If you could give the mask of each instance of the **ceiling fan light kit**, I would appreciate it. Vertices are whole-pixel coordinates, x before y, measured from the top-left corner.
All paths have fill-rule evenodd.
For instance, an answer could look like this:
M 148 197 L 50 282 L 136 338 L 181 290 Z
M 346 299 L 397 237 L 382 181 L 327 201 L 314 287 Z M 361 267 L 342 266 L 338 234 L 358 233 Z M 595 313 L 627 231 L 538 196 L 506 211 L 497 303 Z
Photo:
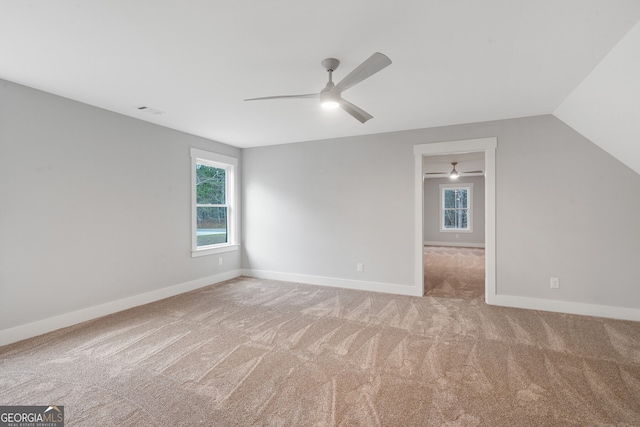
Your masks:
M 326 101 L 322 101 L 321 106 L 325 109 L 334 109 L 339 107 L 340 106 L 339 102 L 331 100 L 324 100 Z
M 364 123 L 374 117 L 341 97 L 342 92 L 380 71 L 392 63 L 390 59 L 382 53 L 376 52 L 340 81 L 337 85 L 333 83 L 332 74 L 340 64 L 339 60 L 335 58 L 327 58 L 320 62 L 329 75 L 329 81 L 320 93 L 313 94 L 293 95 L 275 96 L 245 99 L 245 101 L 267 100 L 274 99 L 296 99 L 319 98 L 321 106 L 326 109 L 331 109 L 340 107 L 362 123 Z
M 332 92 L 333 84 L 332 82 L 329 82 L 325 88 L 320 93 L 321 106 L 326 109 L 331 109 L 336 108 L 340 106 L 340 99 L 339 95 L 334 92 Z M 332 85 L 329 88 L 329 83 Z
M 456 169 L 457 162 L 452 162 L 453 169 L 449 174 L 451 179 L 455 180 L 456 179 L 459 177 L 459 174 Z

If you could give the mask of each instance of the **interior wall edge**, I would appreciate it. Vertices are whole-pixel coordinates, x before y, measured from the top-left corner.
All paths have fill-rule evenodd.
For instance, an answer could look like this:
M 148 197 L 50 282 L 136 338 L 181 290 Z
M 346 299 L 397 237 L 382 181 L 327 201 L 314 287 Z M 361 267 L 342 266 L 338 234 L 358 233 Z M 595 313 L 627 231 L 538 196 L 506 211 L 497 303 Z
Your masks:
M 410 296 L 422 296 L 422 289 L 416 289 L 415 286 L 409 285 L 394 284 L 348 279 L 291 273 L 249 269 L 242 269 L 242 276 L 246 276 L 255 278 L 290 282 L 294 282 L 306 284 L 350 289 Z
M 239 269 L 230 271 L 174 285 L 153 291 L 82 309 L 48 318 L 2 330 L 0 330 L 0 346 L 6 345 L 80 323 L 160 300 L 238 277 L 242 274 Z

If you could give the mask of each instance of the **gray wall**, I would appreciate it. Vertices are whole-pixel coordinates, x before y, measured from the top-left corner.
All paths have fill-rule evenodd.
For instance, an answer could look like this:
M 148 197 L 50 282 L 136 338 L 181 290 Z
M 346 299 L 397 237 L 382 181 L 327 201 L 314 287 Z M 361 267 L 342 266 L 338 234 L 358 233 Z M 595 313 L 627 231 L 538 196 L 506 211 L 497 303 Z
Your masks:
M 0 80 L 0 324 L 1 330 L 193 281 L 243 269 L 365 282 L 413 286 L 415 220 L 414 215 L 414 144 L 497 136 L 496 166 L 497 204 L 497 293 L 502 295 L 640 309 L 640 227 L 633 220 L 640 209 L 640 176 L 551 115 L 240 150 Z M 190 146 L 234 156 L 242 155 L 242 261 L 238 252 L 223 254 L 223 266 L 218 266 L 217 257 L 190 257 Z M 549 276 L 560 277 L 561 289 L 549 289 Z M 356 272 L 356 263 L 365 263 L 364 272 Z
M 379 136 L 365 136 L 352 138 L 290 144 L 243 150 L 243 162 L 247 161 L 250 167 L 244 170 L 243 181 L 247 180 L 243 189 L 243 222 L 243 267 L 248 269 L 344 279 L 407 285 L 412 280 L 413 204 L 413 147 L 409 144 L 394 144 L 387 138 Z M 364 273 L 356 272 L 356 263 L 364 263 Z
M 459 245 L 483 246 L 485 242 L 485 202 L 484 177 L 480 176 L 471 176 L 467 177 L 460 177 L 455 183 L 446 178 L 432 178 L 424 180 L 424 210 L 423 241 L 430 242 L 444 243 L 452 246 Z M 472 215 L 472 232 L 444 232 L 440 230 L 440 184 L 473 184 Z
M 243 268 L 407 285 L 413 285 L 413 245 L 415 232 L 413 190 L 414 144 L 497 136 L 496 167 L 496 217 L 497 294 L 633 308 L 640 308 L 640 243 L 640 227 L 630 213 L 640 212 L 640 176 L 553 116 L 546 115 L 533 117 L 248 149 L 244 150 Z M 560 277 L 560 289 L 549 289 L 550 276 Z M 364 274 L 355 271 L 356 262 L 365 262 Z
M 190 146 L 238 157 L 242 154 L 238 149 L 130 118 L 15 84 L 0 79 L 0 330 L 226 272 L 240 269 L 240 252 L 223 254 L 223 267 L 218 266 L 218 257 L 190 257 Z

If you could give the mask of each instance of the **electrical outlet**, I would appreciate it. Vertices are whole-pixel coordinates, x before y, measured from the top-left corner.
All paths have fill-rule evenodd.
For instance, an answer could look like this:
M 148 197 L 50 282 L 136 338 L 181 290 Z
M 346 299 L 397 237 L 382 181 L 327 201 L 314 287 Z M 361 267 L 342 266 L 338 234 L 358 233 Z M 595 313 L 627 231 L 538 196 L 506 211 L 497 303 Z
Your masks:
M 218 260 L 218 264 L 219 266 L 223 265 L 223 258 L 221 257 L 220 256 Z
M 362 263 L 357 263 L 357 271 L 359 272 L 363 272 L 364 270 L 364 264 Z
M 553 277 L 551 277 L 550 280 L 550 287 L 553 289 L 558 289 L 560 285 L 559 284 L 559 278 Z

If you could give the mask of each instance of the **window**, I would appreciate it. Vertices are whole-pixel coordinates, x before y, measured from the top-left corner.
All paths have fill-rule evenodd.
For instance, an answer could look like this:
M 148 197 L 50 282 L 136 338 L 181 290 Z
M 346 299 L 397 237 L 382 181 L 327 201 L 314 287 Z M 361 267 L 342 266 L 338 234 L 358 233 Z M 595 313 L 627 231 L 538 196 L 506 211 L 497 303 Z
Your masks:
M 467 184 L 444 184 L 440 185 L 440 207 L 441 205 L 440 231 L 468 232 L 472 232 L 472 197 L 473 183 Z
M 230 157 L 192 148 L 191 152 L 192 174 L 192 256 L 208 255 L 238 249 L 237 234 L 237 209 L 235 203 L 235 180 L 237 164 L 237 158 Z

